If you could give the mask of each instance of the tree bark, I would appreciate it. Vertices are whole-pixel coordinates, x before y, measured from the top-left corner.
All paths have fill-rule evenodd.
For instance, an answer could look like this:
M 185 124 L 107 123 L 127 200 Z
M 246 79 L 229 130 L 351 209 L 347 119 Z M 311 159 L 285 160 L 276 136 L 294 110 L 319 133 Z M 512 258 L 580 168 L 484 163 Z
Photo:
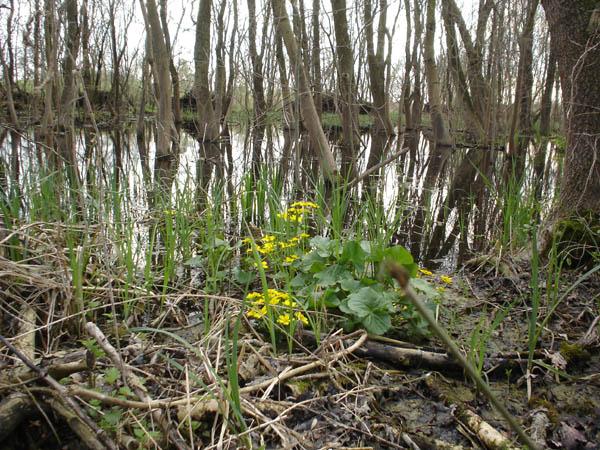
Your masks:
M 197 109 L 197 130 L 200 140 L 208 142 L 216 140 L 219 135 L 219 126 L 218 121 L 215 117 L 213 106 L 211 100 L 211 96 L 209 80 L 210 53 L 211 25 L 211 10 L 212 0 L 200 0 L 199 8 L 197 16 L 196 29 L 196 36 L 194 52 L 195 68 L 195 79 L 194 84 Z
M 550 221 L 544 229 L 540 244 L 542 248 L 549 246 L 548 239 L 553 234 L 551 227 L 562 219 L 573 217 L 581 217 L 594 220 L 597 225 L 600 220 L 600 110 L 600 25 L 598 18 L 600 11 L 600 2 L 596 0 L 542 0 L 550 31 L 551 43 L 556 55 L 561 86 L 563 105 L 566 114 L 566 133 L 567 142 L 563 173 L 561 178 L 558 199 Z
M 375 166 L 383 159 L 385 151 L 389 146 L 389 139 L 394 133 L 392 124 L 389 115 L 389 104 L 386 89 L 387 85 L 386 78 L 386 59 L 384 54 L 387 16 L 387 0 L 379 0 L 379 17 L 377 33 L 377 41 L 376 50 L 374 45 L 373 20 L 374 22 L 371 0 L 364 0 L 365 35 L 367 52 L 367 59 L 369 71 L 369 83 L 373 104 L 371 112 L 374 123 L 371 135 L 371 148 L 367 165 L 367 170 Z M 369 191 L 374 195 L 379 172 L 375 171 L 369 178 Z
M 356 91 L 354 75 L 354 56 L 350 39 L 348 22 L 346 13 L 347 9 L 346 0 L 331 0 L 333 12 L 334 27 L 336 42 L 336 61 L 338 77 L 339 97 L 339 103 L 343 133 L 342 158 L 343 177 L 354 178 L 357 149 L 356 150 L 355 133 L 358 126 L 358 111 L 355 93 Z
M 169 53 L 155 0 L 146 0 L 147 9 L 141 4 L 146 25 L 148 44 L 152 58 L 152 69 L 155 86 L 157 102 L 157 132 L 155 166 L 155 181 L 165 194 L 169 191 L 174 173 L 173 167 L 174 157 L 171 150 L 172 146 L 178 139 L 175 127 L 172 106 L 172 90 Z
M 259 54 L 256 43 L 256 30 L 257 26 L 256 19 L 256 4 L 255 0 L 248 0 L 249 28 L 248 30 L 249 48 L 252 70 L 253 115 L 252 122 L 252 170 L 255 177 L 258 177 L 261 162 L 262 146 L 265 130 L 265 121 L 266 105 L 263 80 L 263 69 L 262 52 Z
M 329 147 L 329 144 L 322 128 L 311 93 L 308 77 L 302 60 L 299 55 L 297 42 L 292 29 L 283 0 L 271 0 L 271 4 L 273 11 L 273 17 L 284 42 L 288 53 L 292 70 L 295 75 L 299 90 L 301 114 L 303 122 L 309 134 L 314 147 L 319 155 L 322 170 L 325 177 L 330 183 L 335 183 L 337 178 L 337 169 L 334 157 Z
M 65 51 L 62 63 L 63 79 L 63 88 L 60 103 L 60 108 L 58 116 L 59 145 L 61 156 L 67 164 L 71 180 L 73 187 L 79 187 L 80 183 L 76 158 L 74 134 L 74 110 L 77 93 L 76 94 L 75 63 L 79 54 L 80 31 L 78 21 L 78 9 L 77 0 L 68 0 L 65 5 L 67 18 L 67 26 L 65 32 Z
M 506 182 L 509 182 L 511 178 L 517 182 L 522 179 L 525 167 L 526 155 L 532 132 L 531 115 L 531 108 L 533 81 L 532 65 L 533 61 L 533 35 L 536 11 L 540 0 L 530 0 L 526 21 L 519 39 L 519 47 L 520 51 L 516 90 L 509 136 L 509 150 L 504 169 Z

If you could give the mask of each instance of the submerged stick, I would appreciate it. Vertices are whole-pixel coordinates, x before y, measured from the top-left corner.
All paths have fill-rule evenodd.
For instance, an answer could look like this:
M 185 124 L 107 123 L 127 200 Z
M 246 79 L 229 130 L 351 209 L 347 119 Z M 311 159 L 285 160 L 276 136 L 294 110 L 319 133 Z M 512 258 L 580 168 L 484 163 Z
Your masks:
M 409 284 L 409 275 L 403 267 L 396 263 L 391 261 L 386 263 L 386 269 L 393 278 L 397 280 L 400 285 L 403 289 L 407 297 L 427 322 L 431 328 L 447 347 L 449 351 L 488 399 L 490 402 L 508 423 L 512 429 L 518 436 L 521 443 L 533 450 L 539 449 L 538 445 L 526 434 L 520 425 L 501 402 L 496 397 L 477 371 L 466 359 L 460 351 L 458 347 L 450 337 L 443 327 L 439 325 L 428 308 L 424 304 L 420 299 L 418 295 Z

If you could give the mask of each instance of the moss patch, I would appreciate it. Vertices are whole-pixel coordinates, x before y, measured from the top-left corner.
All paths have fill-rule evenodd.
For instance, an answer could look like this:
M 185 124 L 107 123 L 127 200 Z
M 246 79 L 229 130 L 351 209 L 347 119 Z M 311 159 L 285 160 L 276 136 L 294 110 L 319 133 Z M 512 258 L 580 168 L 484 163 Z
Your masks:
M 589 213 L 583 216 L 567 218 L 560 220 L 554 225 L 552 233 L 553 240 L 556 244 L 557 256 L 564 266 L 571 268 L 584 266 L 596 262 L 600 257 L 600 218 L 598 214 L 593 214 Z

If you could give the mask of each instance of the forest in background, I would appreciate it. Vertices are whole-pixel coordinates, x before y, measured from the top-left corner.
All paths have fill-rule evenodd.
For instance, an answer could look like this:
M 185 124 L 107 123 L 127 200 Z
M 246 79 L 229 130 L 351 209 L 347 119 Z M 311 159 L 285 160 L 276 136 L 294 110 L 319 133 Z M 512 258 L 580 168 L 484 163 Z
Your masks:
M 596 0 L 365 0 L 200 0 L 190 3 L 161 0 L 0 0 L 0 287 L 0 334 L 5 375 L 0 375 L 0 440 L 22 449 L 14 439 L 22 429 L 57 445 L 59 433 L 35 426 L 37 398 L 56 424 L 90 448 L 146 447 L 313 448 L 362 444 L 379 448 L 483 445 L 499 449 L 517 439 L 526 446 L 581 448 L 598 440 L 600 429 L 587 420 L 600 401 L 590 390 L 598 381 L 600 186 L 600 3 Z M 470 380 L 458 387 L 433 378 L 403 392 L 410 400 L 415 392 L 432 425 L 424 434 L 408 400 L 396 403 L 390 367 L 415 378 L 414 366 Z M 472 423 L 475 411 L 500 431 L 490 442 Z M 448 392 L 472 386 L 478 387 L 469 401 Z M 405 421 L 388 422 L 389 407 L 398 408 Z M 447 420 L 474 431 L 467 440 Z M 579 391 L 556 393 L 561 380 Z M 349 434 L 334 431 L 347 421 Z M 448 419 L 444 407 L 460 412 Z

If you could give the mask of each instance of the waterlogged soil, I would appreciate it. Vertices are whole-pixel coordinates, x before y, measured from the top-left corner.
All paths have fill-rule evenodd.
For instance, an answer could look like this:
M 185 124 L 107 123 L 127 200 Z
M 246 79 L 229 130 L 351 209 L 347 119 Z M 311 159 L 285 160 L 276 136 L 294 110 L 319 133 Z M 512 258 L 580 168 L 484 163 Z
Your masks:
M 513 446 L 520 447 L 508 425 L 491 407 L 487 400 L 462 373 L 443 369 L 430 370 L 423 366 L 402 367 L 374 358 L 358 358 L 350 354 L 338 360 L 335 353 L 309 345 L 275 355 L 269 350 L 268 338 L 246 324 L 240 330 L 238 372 L 240 388 L 249 390 L 242 404 L 246 428 L 239 426 L 231 416 L 224 420 L 219 408 L 207 405 L 194 416 L 195 447 L 332 449 L 353 448 L 483 448 L 481 440 L 457 412 L 467 409 L 478 415 L 494 429 L 512 439 Z M 545 448 L 584 449 L 600 448 L 600 342 L 598 336 L 600 277 L 593 275 L 581 281 L 582 272 L 563 273 L 556 295 L 542 273 L 538 326 L 549 312 L 548 298 L 563 298 L 546 324 L 535 352 L 531 377 L 526 377 L 528 339 L 532 292 L 528 266 L 514 263 L 512 276 L 500 275 L 493 268 L 483 267 L 454 274 L 436 311 L 439 320 L 475 363 L 481 362 L 481 370 L 494 392 L 531 435 Z M 134 354 L 126 361 L 147 378 L 151 397 L 171 396 L 163 390 L 184 391 L 183 379 L 175 369 L 195 362 L 181 340 L 206 349 L 205 360 L 217 372 L 222 372 L 223 350 L 217 335 L 206 340 L 198 299 L 171 303 L 179 320 L 160 323 L 164 332 L 148 337 L 161 351 L 155 354 Z M 52 448 L 86 448 L 63 420 L 45 408 L 44 415 L 34 414 L 23 422 L 0 446 L 7 449 Z M 441 349 L 443 345 L 434 337 L 415 339 L 397 328 L 389 335 L 396 339 L 411 340 L 426 349 Z M 498 371 L 488 363 L 494 358 L 511 358 L 510 370 Z M 305 367 L 312 364 L 311 370 L 286 380 L 284 374 L 291 368 Z M 142 434 L 135 441 L 139 448 L 157 447 Z M 274 380 L 270 387 L 255 393 L 251 386 L 269 379 Z M 206 384 L 211 381 L 211 371 L 195 367 Z M 212 302 L 213 311 L 226 310 L 225 303 Z M 125 335 L 119 345 L 131 347 L 133 340 Z M 182 414 L 179 409 L 170 415 L 173 421 Z M 350 346 L 351 342 L 336 348 L 339 353 Z M 141 423 L 152 426 L 139 412 Z M 176 448 L 168 443 L 163 448 Z M 103 374 L 96 381 L 101 384 Z

